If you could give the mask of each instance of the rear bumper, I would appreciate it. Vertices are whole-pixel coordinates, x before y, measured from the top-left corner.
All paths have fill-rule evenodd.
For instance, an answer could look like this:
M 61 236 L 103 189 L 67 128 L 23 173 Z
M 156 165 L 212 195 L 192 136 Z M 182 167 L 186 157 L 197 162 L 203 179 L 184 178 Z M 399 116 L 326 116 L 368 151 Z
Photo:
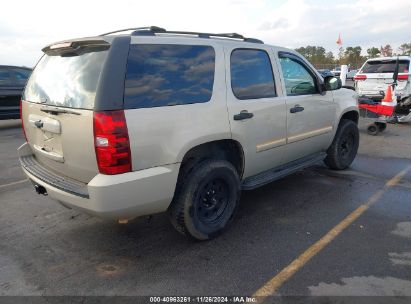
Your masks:
M 37 166 L 36 170 L 27 165 L 27 160 L 32 154 L 30 146 L 25 142 L 18 150 L 24 173 L 36 184 L 43 186 L 50 197 L 69 207 L 75 208 L 96 216 L 111 219 L 130 219 L 135 217 L 157 213 L 165 211 L 168 207 L 173 197 L 180 164 L 175 164 L 158 167 L 117 175 L 106 175 L 98 174 L 87 184 L 83 184 L 57 175 L 56 172 L 52 172 L 34 160 L 33 156 L 31 160 L 35 162 L 31 167 Z

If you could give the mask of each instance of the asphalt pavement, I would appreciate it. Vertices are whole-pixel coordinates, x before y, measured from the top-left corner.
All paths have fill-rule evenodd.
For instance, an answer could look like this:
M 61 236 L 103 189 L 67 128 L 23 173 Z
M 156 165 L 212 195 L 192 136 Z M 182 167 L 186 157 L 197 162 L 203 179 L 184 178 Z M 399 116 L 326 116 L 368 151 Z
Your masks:
M 2 121 L 0 128 L 0 295 L 192 295 L 251 295 L 271 282 L 280 282 L 274 291 L 275 295 L 303 296 L 307 295 L 326 296 L 354 295 L 359 296 L 411 296 L 411 170 L 403 171 L 411 165 L 411 125 L 389 125 L 385 132 L 377 136 L 366 135 L 364 121 L 360 123 L 361 139 L 359 153 L 350 169 L 338 172 L 330 170 L 320 164 L 255 190 L 243 192 L 239 212 L 229 229 L 217 239 L 206 242 L 191 242 L 175 232 L 164 214 L 136 219 L 125 225 L 92 217 L 63 207 L 47 197 L 37 195 L 21 171 L 16 154 L 16 148 L 24 142 L 23 135 L 18 121 Z M 355 211 L 372 200 L 370 206 L 332 238 L 327 245 L 309 253 L 311 258 L 303 260 L 301 256 Z M 293 262 L 300 266 L 286 279 L 277 276 Z M 405 173 L 394 179 L 401 172 Z

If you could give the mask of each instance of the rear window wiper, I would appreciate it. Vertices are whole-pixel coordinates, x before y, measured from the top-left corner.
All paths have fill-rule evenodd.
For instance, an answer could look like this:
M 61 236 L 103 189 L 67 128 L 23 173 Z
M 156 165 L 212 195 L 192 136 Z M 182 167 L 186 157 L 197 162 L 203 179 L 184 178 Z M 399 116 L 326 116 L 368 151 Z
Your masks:
M 56 108 L 50 109 L 52 108 L 43 108 L 39 109 L 43 112 L 44 112 L 56 115 L 61 114 L 70 114 L 81 115 L 81 113 L 70 110 Z

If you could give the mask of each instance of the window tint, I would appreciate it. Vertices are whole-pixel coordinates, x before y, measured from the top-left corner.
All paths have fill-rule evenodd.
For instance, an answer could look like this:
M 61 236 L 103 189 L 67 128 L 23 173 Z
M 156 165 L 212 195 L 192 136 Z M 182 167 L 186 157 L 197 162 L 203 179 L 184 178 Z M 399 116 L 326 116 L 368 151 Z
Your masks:
M 215 54 L 214 49 L 210 46 L 151 44 L 147 45 L 139 44 L 130 45 L 125 86 L 125 97 L 124 102 L 126 108 L 144 108 L 199 103 L 204 103 L 211 99 L 214 81 L 215 59 Z
M 370 61 L 366 62 L 361 72 L 364 73 L 394 73 L 396 65 L 396 60 L 383 61 L 379 60 L 372 60 L 374 61 Z M 399 63 L 399 73 L 409 73 L 409 61 L 407 60 L 400 60 Z
M 26 86 L 23 97 L 27 101 L 65 107 L 76 108 L 93 109 L 96 91 L 101 72 L 107 56 L 108 50 L 84 53 L 78 56 L 67 56 L 69 57 L 44 55 L 35 68 Z
M 10 73 L 8 69 L 0 68 L 0 85 L 10 85 Z
M 30 75 L 31 71 L 30 70 L 22 69 L 18 69 L 15 68 L 11 69 L 18 84 L 24 86 L 26 82 Z
M 31 71 L 30 70 L 22 69 L 12 69 L 12 71 L 13 71 L 16 78 L 19 79 L 23 79 L 27 80 L 31 73 Z
M 270 60 L 268 55 L 265 51 L 248 49 L 237 49 L 232 52 L 231 57 L 231 84 L 234 95 L 239 99 L 253 99 L 273 97 L 276 96 L 273 74 Z
M 297 95 L 315 94 L 317 91 L 315 82 L 315 78 L 311 74 L 304 65 L 299 62 L 298 61 L 288 57 L 280 57 L 280 62 L 285 84 L 286 89 L 286 93 L 288 96 Z

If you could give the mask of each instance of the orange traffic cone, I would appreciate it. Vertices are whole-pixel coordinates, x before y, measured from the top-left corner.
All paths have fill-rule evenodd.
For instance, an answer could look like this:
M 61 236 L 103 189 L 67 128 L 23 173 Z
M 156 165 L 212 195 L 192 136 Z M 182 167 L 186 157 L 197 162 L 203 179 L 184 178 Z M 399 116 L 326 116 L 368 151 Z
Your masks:
M 387 116 L 389 117 L 393 115 L 396 104 L 396 100 L 393 99 L 393 96 L 391 84 L 390 86 L 389 84 L 384 97 L 381 101 L 381 104 L 377 106 L 378 108 L 378 113 L 381 115 Z
M 393 101 L 392 96 L 392 89 L 391 85 L 388 85 L 388 88 L 387 88 L 384 98 L 380 101 L 385 102 L 391 102 Z

